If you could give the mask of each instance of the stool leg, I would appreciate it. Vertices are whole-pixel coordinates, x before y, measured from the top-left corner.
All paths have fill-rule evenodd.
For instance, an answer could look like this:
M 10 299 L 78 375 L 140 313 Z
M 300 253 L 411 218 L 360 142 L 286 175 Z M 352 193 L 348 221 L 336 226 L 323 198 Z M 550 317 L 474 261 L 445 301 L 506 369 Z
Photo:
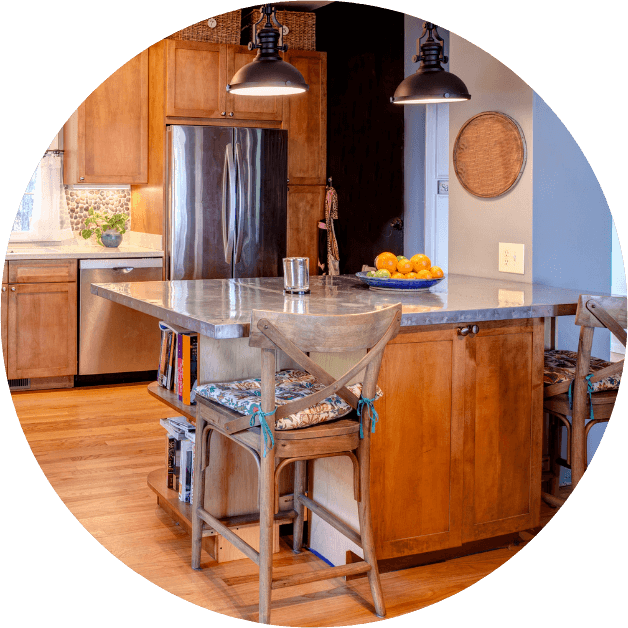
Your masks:
M 300 460 L 295 462 L 294 493 L 294 510 L 298 513 L 293 523 L 293 551 L 297 553 L 301 553 L 303 542 L 304 514 L 305 508 L 298 498 L 298 495 L 304 495 L 306 487 L 306 460 Z
M 361 500 L 358 504 L 358 509 L 360 528 L 360 532 L 364 554 L 364 559 L 371 567 L 368 577 L 377 617 L 385 617 L 386 612 L 379 574 L 374 544 L 371 518 L 370 495 L 370 440 L 368 436 L 361 440 L 358 450 L 358 457 L 360 472 Z
M 198 570 L 200 566 L 202 539 L 202 530 L 203 522 L 197 514 L 197 509 L 202 508 L 204 499 L 204 470 L 205 472 L 204 460 L 203 433 L 206 423 L 199 414 L 196 423 L 195 451 L 194 468 L 192 516 L 192 540 L 191 563 L 192 568 Z M 207 438 L 208 442 L 211 434 L 209 431 Z
M 259 623 L 270 624 L 272 582 L 273 539 L 274 517 L 274 473 L 275 463 L 274 448 L 267 452 L 266 457 L 261 459 L 260 472 L 260 545 L 259 568 Z
M 549 493 L 557 497 L 559 491 L 561 466 L 556 460 L 561 457 L 562 441 L 562 433 L 563 427 L 561 422 L 551 414 L 549 415 L 551 436 L 550 445 L 550 461 L 552 476 Z

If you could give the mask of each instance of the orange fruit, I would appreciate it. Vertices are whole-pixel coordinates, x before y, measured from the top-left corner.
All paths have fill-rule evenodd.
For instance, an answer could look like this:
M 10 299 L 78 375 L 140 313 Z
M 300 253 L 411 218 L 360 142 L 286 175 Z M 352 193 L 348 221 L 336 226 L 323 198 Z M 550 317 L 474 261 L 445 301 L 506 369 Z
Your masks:
M 403 279 L 407 276 L 399 272 L 396 272 L 392 274 L 391 278 L 396 279 Z
M 431 274 L 428 270 L 423 269 L 417 272 L 417 278 L 419 279 L 428 280 L 433 278 Z
M 409 279 L 416 279 L 418 278 L 416 273 L 415 272 L 411 272 L 404 275 L 404 278 Z
M 400 273 L 406 274 L 412 272 L 413 268 L 413 266 L 409 259 L 402 259 L 397 262 L 397 271 Z
M 384 252 L 377 256 L 375 260 L 375 265 L 378 270 L 388 270 L 391 274 L 397 270 L 397 257 L 392 253 L 388 252 Z
M 442 269 L 441 268 L 437 266 L 433 266 L 429 271 L 433 278 L 440 278 L 444 277 L 444 273 Z
M 430 258 L 423 254 L 417 254 L 412 256 L 411 260 L 413 267 L 414 271 L 418 273 L 419 271 L 424 270 L 430 271 L 429 270 L 432 266 Z

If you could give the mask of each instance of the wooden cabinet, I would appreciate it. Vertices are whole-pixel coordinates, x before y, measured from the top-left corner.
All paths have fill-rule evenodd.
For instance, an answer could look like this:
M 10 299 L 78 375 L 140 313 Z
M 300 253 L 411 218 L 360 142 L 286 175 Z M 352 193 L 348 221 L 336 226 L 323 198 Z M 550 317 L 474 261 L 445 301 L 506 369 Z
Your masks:
M 231 120 L 281 121 L 283 113 L 283 99 L 279 97 L 260 97 L 240 96 L 229 94 L 226 90 L 227 83 L 235 72 L 255 58 L 256 53 L 243 46 L 198 42 L 166 40 L 166 65 L 166 117 L 191 117 L 224 119 L 226 124 Z
M 6 292 L 2 293 L 2 315 L 3 353 L 6 345 L 6 364 L 8 379 L 37 378 L 46 378 L 75 375 L 77 366 L 77 305 L 76 260 L 52 260 L 27 262 L 9 262 L 9 282 Z M 26 276 L 31 283 L 24 282 Z M 5 293 L 8 297 L 5 303 Z
M 148 179 L 148 51 L 144 51 L 123 66 L 102 83 L 82 104 L 64 126 L 64 184 L 117 184 L 146 183 Z
M 543 323 L 538 319 L 478 323 L 480 332 L 464 337 L 457 334 L 458 325 L 429 327 L 425 330 L 402 333 L 386 348 L 379 382 L 385 394 L 377 406 L 380 417 L 372 443 L 371 486 L 374 531 L 379 560 L 455 547 L 464 543 L 518 531 L 537 525 L 540 509 L 542 401 Z
M 301 72 L 309 86 L 308 92 L 284 98 L 284 120 L 283 127 L 288 130 L 289 137 L 288 154 L 289 152 L 288 174 L 291 185 L 324 185 L 326 181 L 327 106 L 327 78 L 326 53 L 314 51 L 295 51 L 286 52 L 286 60 L 293 65 Z
M 8 314 L 8 284 L 4 283 L 2 284 L 0 317 L 1 331 L 1 338 L 3 358 L 5 370 L 7 372 L 7 351 L 8 329 L 8 322 L 7 318 Z
M 317 275 L 318 245 L 318 229 L 317 224 L 324 216 L 325 186 L 296 186 L 290 185 L 288 193 L 287 246 L 287 256 L 309 257 L 310 263 L 310 275 Z

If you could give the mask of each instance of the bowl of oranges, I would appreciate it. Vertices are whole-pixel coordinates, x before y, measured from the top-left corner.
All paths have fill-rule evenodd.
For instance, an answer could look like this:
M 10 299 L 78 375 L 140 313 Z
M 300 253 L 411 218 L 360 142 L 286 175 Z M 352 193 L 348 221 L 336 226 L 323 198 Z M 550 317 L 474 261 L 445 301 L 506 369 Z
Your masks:
M 398 256 L 389 252 L 385 252 L 378 255 L 375 260 L 376 270 L 356 273 L 357 277 L 368 285 L 371 289 L 380 290 L 405 291 L 421 291 L 428 290 L 445 278 L 442 268 L 433 265 L 429 257 L 424 254 L 415 254 L 410 259 L 402 255 Z

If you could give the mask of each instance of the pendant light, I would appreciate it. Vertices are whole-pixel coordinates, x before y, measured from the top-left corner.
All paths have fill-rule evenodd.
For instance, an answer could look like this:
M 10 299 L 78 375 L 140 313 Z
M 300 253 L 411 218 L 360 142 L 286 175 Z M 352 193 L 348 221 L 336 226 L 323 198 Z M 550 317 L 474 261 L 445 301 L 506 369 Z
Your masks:
M 256 58 L 236 72 L 226 90 L 232 94 L 256 96 L 280 96 L 300 93 L 308 91 L 309 87 L 301 73 L 292 65 L 282 60 L 279 53 L 287 51 L 287 46 L 283 44 L 283 27 L 278 21 L 276 15 L 276 8 L 268 4 L 261 7 L 261 19 L 253 26 L 253 41 L 248 44 L 249 50 L 259 49 Z M 266 22 L 258 34 L 257 27 L 265 18 Z M 278 28 L 273 27 L 273 21 Z
M 417 72 L 404 79 L 397 88 L 391 102 L 399 104 L 429 104 L 466 101 L 471 99 L 468 89 L 460 78 L 444 69 L 441 64 L 447 63 L 448 59 L 444 54 L 444 43 L 437 30 L 437 26 L 426 21 L 423 26 L 423 33 L 417 41 L 417 54 L 413 58 L 413 62 L 420 63 Z M 420 41 L 426 36 L 425 42 Z

